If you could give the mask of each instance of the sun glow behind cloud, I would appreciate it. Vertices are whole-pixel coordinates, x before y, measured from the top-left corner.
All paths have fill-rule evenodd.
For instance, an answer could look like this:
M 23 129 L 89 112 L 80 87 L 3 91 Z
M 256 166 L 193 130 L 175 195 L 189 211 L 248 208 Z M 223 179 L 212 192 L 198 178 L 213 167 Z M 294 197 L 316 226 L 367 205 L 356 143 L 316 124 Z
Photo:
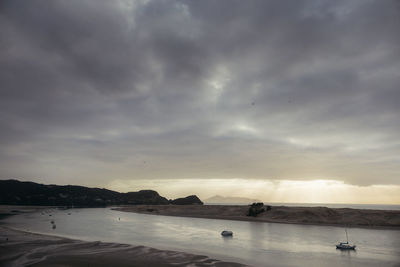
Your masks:
M 119 1 L 52 1 L 44 15 L 42 6 L 33 1 L 2 1 L 0 21 L 2 38 L 0 84 L 0 125 L 0 179 L 14 178 L 44 183 L 111 187 L 120 191 L 127 191 L 151 188 L 170 198 L 197 193 L 202 199 L 218 194 L 259 198 L 265 201 L 296 202 L 399 203 L 400 167 L 399 62 L 398 5 L 396 1 L 298 1 L 192 1 L 123 0 Z
M 153 189 L 158 191 L 162 195 L 171 198 L 181 197 L 192 194 L 197 194 L 201 199 L 205 199 L 215 195 L 219 195 L 252 198 L 259 199 L 265 202 L 292 203 L 343 203 L 366 204 L 400 204 L 400 186 L 392 185 L 381 185 L 359 186 L 346 184 L 342 181 L 330 180 L 319 180 L 301 181 L 287 180 L 279 181 L 275 180 L 235 179 L 159 179 L 157 180 L 114 180 L 107 186 L 111 189 L 124 192 L 145 189 Z

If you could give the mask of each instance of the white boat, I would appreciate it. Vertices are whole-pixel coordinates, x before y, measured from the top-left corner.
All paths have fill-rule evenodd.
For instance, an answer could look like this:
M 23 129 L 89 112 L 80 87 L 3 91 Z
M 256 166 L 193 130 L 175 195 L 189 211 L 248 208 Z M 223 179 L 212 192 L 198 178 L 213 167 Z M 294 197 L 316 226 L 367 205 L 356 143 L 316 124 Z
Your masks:
M 224 236 L 233 236 L 233 232 L 228 230 L 225 230 L 221 232 L 221 235 Z
M 356 246 L 357 245 L 350 245 L 348 241 L 348 239 L 347 229 L 345 229 L 346 235 L 346 239 L 347 241 L 345 242 L 341 242 L 338 244 L 336 246 L 337 249 L 346 250 L 355 250 Z

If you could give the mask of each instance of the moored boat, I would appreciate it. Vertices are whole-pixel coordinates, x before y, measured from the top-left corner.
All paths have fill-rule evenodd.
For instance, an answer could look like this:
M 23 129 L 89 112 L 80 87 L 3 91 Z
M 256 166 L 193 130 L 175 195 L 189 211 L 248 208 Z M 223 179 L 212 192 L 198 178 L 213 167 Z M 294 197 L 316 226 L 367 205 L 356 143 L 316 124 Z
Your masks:
M 357 245 L 349 245 L 348 242 L 340 242 L 340 243 L 336 245 L 337 250 L 338 249 L 347 250 L 355 250 L 356 246 Z
M 356 246 L 357 245 L 350 245 L 348 241 L 348 238 L 347 229 L 345 229 L 346 237 L 347 241 L 345 242 L 341 242 L 338 244 L 336 246 L 337 249 L 346 250 L 355 250 Z
M 233 236 L 233 232 L 228 230 L 225 230 L 221 232 L 221 235 L 224 236 Z

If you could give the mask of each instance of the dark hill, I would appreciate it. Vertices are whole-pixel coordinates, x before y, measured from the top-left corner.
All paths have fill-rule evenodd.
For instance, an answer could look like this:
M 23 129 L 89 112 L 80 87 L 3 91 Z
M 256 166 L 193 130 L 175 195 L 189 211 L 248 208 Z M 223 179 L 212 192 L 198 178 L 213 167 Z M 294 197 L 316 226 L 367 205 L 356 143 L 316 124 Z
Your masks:
M 124 202 L 127 204 L 169 204 L 169 201 L 165 198 L 159 195 L 156 191 L 150 190 L 140 190 L 142 191 L 134 192 L 130 192 L 123 194 Z
M 149 204 L 156 205 L 169 204 L 169 200 L 159 195 L 156 191 L 150 190 L 143 190 L 136 192 L 120 193 L 115 191 L 104 189 L 70 185 L 58 186 L 60 185 L 49 185 L 39 184 L 32 182 L 23 182 L 16 180 L 0 180 L 0 204 L 5 205 L 27 205 L 50 206 L 84 206 L 89 207 L 113 205 L 132 204 Z
M 184 198 L 179 198 L 174 200 L 170 200 L 170 203 L 176 205 L 203 205 L 203 203 L 196 195 L 192 195 Z

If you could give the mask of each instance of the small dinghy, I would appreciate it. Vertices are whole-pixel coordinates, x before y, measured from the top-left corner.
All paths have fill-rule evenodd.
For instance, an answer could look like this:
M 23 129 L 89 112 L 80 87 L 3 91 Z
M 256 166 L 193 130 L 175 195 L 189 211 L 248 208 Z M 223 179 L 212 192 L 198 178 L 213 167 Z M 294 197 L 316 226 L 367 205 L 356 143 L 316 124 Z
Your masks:
M 225 230 L 221 232 L 221 235 L 224 236 L 233 236 L 233 232 L 228 230 Z

